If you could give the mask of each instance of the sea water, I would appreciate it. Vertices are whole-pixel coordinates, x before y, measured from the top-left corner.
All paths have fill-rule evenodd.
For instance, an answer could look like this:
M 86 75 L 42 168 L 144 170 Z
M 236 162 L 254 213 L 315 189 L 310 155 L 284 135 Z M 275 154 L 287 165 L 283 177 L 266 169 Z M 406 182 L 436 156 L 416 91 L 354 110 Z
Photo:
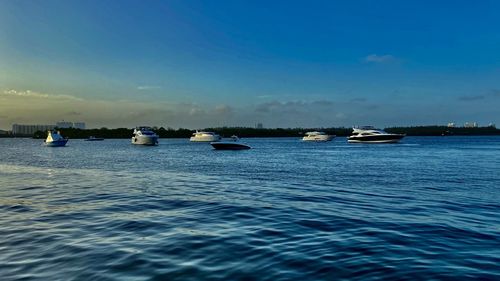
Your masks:
M 245 151 L 215 151 L 209 144 L 190 143 L 185 139 L 161 139 L 158 147 L 131 146 L 130 140 L 106 140 L 101 142 L 69 141 L 67 147 L 58 148 L 44 147 L 41 140 L 25 139 L 0 139 L 0 280 L 360 280 L 500 279 L 500 137 L 407 137 L 399 144 L 347 144 L 345 137 L 324 143 L 307 143 L 295 138 L 242 139 L 253 148 Z

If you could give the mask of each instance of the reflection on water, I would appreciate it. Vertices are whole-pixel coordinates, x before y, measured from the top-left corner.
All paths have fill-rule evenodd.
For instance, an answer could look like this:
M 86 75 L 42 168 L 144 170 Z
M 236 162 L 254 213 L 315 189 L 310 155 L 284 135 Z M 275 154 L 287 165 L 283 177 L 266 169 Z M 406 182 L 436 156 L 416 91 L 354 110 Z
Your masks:
M 500 137 L 474 137 L 416 138 L 406 137 L 403 143 L 394 145 L 348 145 L 343 137 L 328 143 L 306 143 L 293 139 L 245 139 L 254 149 L 246 151 L 215 151 L 207 144 L 192 144 L 185 140 L 161 140 L 158 147 L 139 147 L 130 145 L 128 140 L 106 140 L 102 143 L 71 140 L 65 148 L 40 147 L 40 141 L 28 139 L 0 139 L 0 271 L 6 280 L 25 279 L 62 280 L 214 280 L 264 280 L 409 279 L 499 279 L 500 243 L 499 197 Z

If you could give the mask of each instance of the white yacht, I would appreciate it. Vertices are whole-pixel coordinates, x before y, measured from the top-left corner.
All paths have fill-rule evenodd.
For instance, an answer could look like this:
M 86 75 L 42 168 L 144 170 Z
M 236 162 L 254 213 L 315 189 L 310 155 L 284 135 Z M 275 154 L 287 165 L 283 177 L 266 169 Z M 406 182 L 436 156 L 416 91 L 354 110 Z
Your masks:
M 388 133 L 380 129 L 376 129 L 371 126 L 364 126 L 362 127 L 357 127 L 353 128 L 352 135 L 347 138 L 348 142 L 353 143 L 396 143 L 400 141 L 406 134 L 394 134 Z
M 240 142 L 239 138 L 237 136 L 233 135 L 229 141 L 221 141 L 213 142 L 209 143 L 213 146 L 214 149 L 219 150 L 243 150 L 250 149 L 252 148 L 248 145 Z
M 149 145 L 151 146 L 158 145 L 158 135 L 152 131 L 153 130 L 149 127 L 143 126 L 142 127 L 138 127 L 134 129 L 132 140 L 132 144 L 143 145 Z
M 331 141 L 334 137 L 335 139 L 335 135 L 329 135 L 323 132 L 315 131 L 311 132 L 306 132 L 304 137 L 301 139 L 304 141 L 311 141 L 320 142 Z
M 196 131 L 192 136 L 190 139 L 191 142 L 216 142 L 221 140 L 221 138 L 218 134 L 211 132 L 206 132 L 202 131 L 200 132 Z
M 46 146 L 55 147 L 60 147 L 65 146 L 68 141 L 68 139 L 62 137 L 59 131 L 55 132 L 57 131 L 48 130 L 48 135 L 44 143 Z

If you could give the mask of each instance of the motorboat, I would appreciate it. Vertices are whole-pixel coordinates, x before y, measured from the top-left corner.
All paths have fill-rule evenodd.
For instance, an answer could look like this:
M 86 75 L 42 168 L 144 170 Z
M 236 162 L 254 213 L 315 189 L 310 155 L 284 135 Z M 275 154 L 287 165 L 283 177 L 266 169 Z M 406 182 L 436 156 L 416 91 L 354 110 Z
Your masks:
M 229 141 L 221 141 L 213 142 L 209 143 L 213 146 L 214 149 L 219 150 L 244 150 L 252 148 L 247 144 L 241 143 L 238 137 L 233 135 L 230 139 Z
M 406 134 L 396 134 L 388 133 L 380 129 L 377 129 L 371 126 L 364 126 L 362 127 L 357 127 L 353 128 L 352 135 L 347 138 L 349 143 L 396 143 L 400 141 Z
M 193 142 L 216 142 L 221 140 L 221 137 L 217 134 L 213 132 L 197 131 L 190 137 L 190 141 Z
M 102 141 L 105 139 L 103 138 L 96 137 L 94 136 L 90 136 L 90 137 L 84 140 L 85 141 Z
M 154 132 L 153 132 L 152 128 L 146 126 L 142 126 L 140 127 L 136 127 L 134 130 L 133 135 L 131 140 L 132 144 L 141 145 L 147 145 L 151 146 L 158 145 L 158 135 Z
M 335 139 L 335 135 L 329 135 L 323 132 L 315 131 L 311 132 L 306 132 L 304 137 L 301 139 L 304 141 L 309 141 L 320 142 L 331 141 L 334 137 Z
M 48 130 L 48 135 L 45 141 L 44 142 L 45 145 L 51 147 L 61 147 L 65 146 L 68 141 L 68 139 L 62 137 L 59 131 Z

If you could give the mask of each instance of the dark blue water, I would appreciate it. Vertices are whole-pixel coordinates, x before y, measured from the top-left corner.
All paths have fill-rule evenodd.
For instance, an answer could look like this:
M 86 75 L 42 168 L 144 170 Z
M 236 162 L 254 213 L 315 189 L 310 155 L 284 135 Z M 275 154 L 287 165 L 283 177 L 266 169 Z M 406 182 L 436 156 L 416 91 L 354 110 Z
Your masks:
M 161 140 L 158 147 L 131 146 L 128 140 L 107 140 L 100 142 L 69 141 L 67 148 L 43 148 L 40 140 L 22 139 L 0 139 L 0 279 L 5 280 L 379 280 L 417 280 L 500 279 L 500 137 L 408 137 L 401 144 L 373 145 L 347 144 L 344 137 L 328 143 L 303 143 L 295 139 L 246 139 L 253 149 L 246 151 L 215 151 L 207 144 L 194 144 L 184 140 Z

